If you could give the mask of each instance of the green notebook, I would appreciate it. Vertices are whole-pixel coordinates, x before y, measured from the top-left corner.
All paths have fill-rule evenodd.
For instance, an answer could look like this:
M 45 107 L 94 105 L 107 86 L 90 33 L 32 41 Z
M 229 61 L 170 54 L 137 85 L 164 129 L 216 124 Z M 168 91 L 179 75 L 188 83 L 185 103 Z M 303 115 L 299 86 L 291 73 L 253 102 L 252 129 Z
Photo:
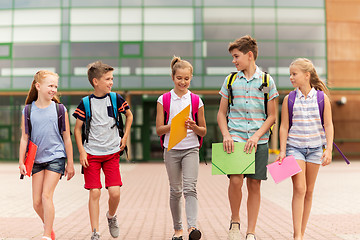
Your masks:
M 234 142 L 234 152 L 229 154 L 223 150 L 223 143 L 212 143 L 212 175 L 231 174 L 255 174 L 255 149 L 253 149 L 252 153 L 247 154 L 247 153 L 243 151 L 246 142 Z

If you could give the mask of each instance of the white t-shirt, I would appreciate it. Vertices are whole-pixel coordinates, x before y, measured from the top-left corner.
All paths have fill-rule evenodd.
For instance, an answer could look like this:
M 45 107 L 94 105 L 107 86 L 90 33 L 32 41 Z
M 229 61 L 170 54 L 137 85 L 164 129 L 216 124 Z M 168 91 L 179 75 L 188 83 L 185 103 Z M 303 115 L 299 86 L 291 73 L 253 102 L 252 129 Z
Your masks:
M 174 91 L 175 90 L 171 90 L 170 111 L 168 125 L 172 124 L 171 123 L 172 118 L 174 117 L 185 108 L 190 104 L 190 112 L 189 116 L 193 121 L 192 114 L 192 108 L 190 92 L 189 89 L 186 94 L 181 97 L 178 97 Z M 187 136 L 180 142 L 171 149 L 175 149 L 180 150 L 192 148 L 201 146 L 199 144 L 198 136 L 191 129 L 187 129 Z M 168 147 L 170 132 L 165 134 L 165 137 L 163 146 L 166 148 Z M 158 98 L 157 102 L 158 102 L 163 105 L 163 95 L 162 95 Z M 201 108 L 204 105 L 200 97 L 199 100 L 199 107 L 197 108 Z

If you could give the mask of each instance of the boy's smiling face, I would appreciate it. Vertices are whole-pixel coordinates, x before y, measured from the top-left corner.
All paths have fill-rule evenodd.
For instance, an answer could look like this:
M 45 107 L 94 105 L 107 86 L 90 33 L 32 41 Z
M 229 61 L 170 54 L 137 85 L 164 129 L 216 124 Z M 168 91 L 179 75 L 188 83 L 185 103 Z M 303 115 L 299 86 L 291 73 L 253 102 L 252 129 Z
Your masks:
M 113 85 L 113 71 L 109 71 L 101 76 L 99 79 L 94 78 L 94 83 L 95 95 L 100 97 L 105 95 L 106 94 L 111 92 L 111 89 Z
M 234 64 L 238 71 L 243 71 L 243 70 L 248 68 L 251 62 L 251 55 L 252 55 L 250 51 L 249 52 L 245 54 L 238 50 L 238 49 L 234 49 L 230 52 L 233 58 L 232 63 L 234 63 Z

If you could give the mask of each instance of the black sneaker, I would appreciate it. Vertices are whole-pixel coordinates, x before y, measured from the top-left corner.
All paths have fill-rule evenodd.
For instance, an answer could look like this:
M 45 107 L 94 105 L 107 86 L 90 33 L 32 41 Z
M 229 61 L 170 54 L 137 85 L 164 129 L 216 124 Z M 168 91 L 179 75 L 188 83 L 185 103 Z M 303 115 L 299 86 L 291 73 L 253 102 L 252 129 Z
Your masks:
M 192 230 L 189 235 L 189 240 L 198 240 L 200 239 L 202 234 L 201 234 L 200 230 L 199 230 L 195 228 L 195 229 Z

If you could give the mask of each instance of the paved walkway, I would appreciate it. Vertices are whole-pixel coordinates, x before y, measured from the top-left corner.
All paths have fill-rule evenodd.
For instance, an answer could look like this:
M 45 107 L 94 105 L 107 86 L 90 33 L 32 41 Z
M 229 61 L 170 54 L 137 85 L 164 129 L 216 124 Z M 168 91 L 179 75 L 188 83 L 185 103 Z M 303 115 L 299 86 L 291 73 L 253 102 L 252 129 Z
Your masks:
M 118 213 L 121 231 L 119 239 L 134 240 L 144 239 L 161 240 L 167 240 L 171 238 L 172 232 L 172 223 L 168 200 L 168 181 L 164 165 L 160 163 L 147 163 L 139 164 L 123 163 L 121 169 L 124 185 L 121 189 L 121 201 Z M 360 162 L 353 161 L 348 167 L 343 161 L 337 161 L 326 167 L 321 167 L 314 195 L 313 207 L 309 222 L 305 239 L 352 239 L 360 239 Z M 24 180 L 19 180 L 17 163 L 0 163 L 0 184 L 2 192 L 0 196 L 0 239 L 19 240 L 40 239 L 42 232 L 42 224 L 32 208 L 31 191 L 31 181 L 28 177 Z M 91 232 L 87 208 L 88 192 L 83 189 L 83 177 L 79 172 L 80 166 L 76 165 L 77 174 L 71 181 L 61 180 L 56 190 L 54 199 L 56 210 L 54 229 L 59 240 L 89 240 Z M 211 176 L 211 165 L 201 164 L 199 175 L 198 191 L 199 205 L 198 224 L 203 233 L 203 240 L 226 240 L 230 212 L 227 196 L 228 179 L 224 176 Z M 291 212 L 291 204 L 292 186 L 290 178 L 276 185 L 270 177 L 262 186 L 262 203 L 257 228 L 257 235 L 259 240 L 275 239 L 291 239 L 292 235 Z M 112 239 L 109 235 L 105 216 L 107 203 L 107 193 L 104 189 L 101 196 L 100 223 L 100 232 L 103 240 Z M 242 223 L 241 231 L 244 236 L 246 229 L 246 205 L 243 201 L 241 208 Z M 246 191 L 244 187 L 244 199 L 246 199 Z

